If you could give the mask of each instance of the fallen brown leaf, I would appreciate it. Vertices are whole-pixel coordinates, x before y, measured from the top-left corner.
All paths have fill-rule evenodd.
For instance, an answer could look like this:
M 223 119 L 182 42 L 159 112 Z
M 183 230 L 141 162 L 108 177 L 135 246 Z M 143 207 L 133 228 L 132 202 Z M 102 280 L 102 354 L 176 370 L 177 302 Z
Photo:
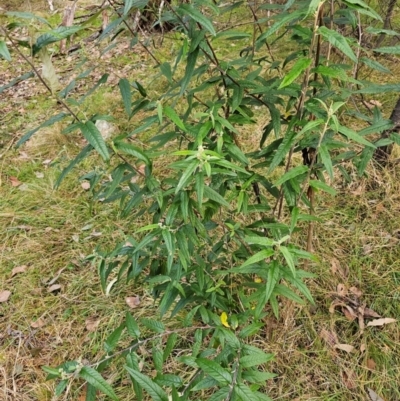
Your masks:
M 345 305 L 343 309 L 342 307 L 342 310 L 345 316 L 349 321 L 353 321 L 358 317 L 356 312 L 348 305 Z
M 40 328 L 44 326 L 45 324 L 45 323 L 44 319 L 40 318 L 37 321 L 33 322 L 31 322 L 30 326 L 33 328 Z
M 12 277 L 19 273 L 22 273 L 26 271 L 27 267 L 26 265 L 20 265 L 22 266 L 18 266 L 12 269 L 11 276 Z
M 358 287 L 353 286 L 349 288 L 350 293 L 351 293 L 357 297 L 355 298 L 360 298 L 362 295 L 362 291 L 357 288 Z
M 343 279 L 346 279 L 348 275 L 348 269 L 342 267 L 338 259 L 336 258 L 332 258 L 331 263 L 331 272 L 339 276 Z
M 337 349 L 350 353 L 354 350 L 354 346 L 347 344 L 336 344 L 335 347 Z
M 383 318 L 379 319 L 376 319 L 371 321 L 366 325 L 369 326 L 381 326 L 392 323 L 396 322 L 396 319 L 390 318 Z
M 361 353 L 365 352 L 366 348 L 366 344 L 364 343 L 362 343 L 360 347 L 360 351 Z
M 93 332 L 96 331 L 96 330 L 99 325 L 100 321 L 101 320 L 95 317 L 89 317 L 85 322 L 86 328 L 89 332 Z
M 136 297 L 126 297 L 125 301 L 128 306 L 133 309 L 138 307 L 140 304 L 140 297 L 138 296 L 134 296 Z
M 86 181 L 84 181 L 81 183 L 81 187 L 85 190 L 89 190 L 90 188 L 90 182 Z
M 345 285 L 340 283 L 340 284 L 337 285 L 337 294 L 342 297 L 345 297 L 347 294 L 347 290 L 345 286 Z
M 342 378 L 345 385 L 348 389 L 353 389 L 357 388 L 357 384 L 356 382 L 357 378 L 354 372 L 355 371 L 349 370 L 342 372 Z
M 371 309 L 369 308 L 365 308 L 364 311 L 364 317 L 367 318 L 379 318 L 382 316 L 380 315 Z
M 334 348 L 334 346 L 338 343 L 338 339 L 336 333 L 333 331 L 329 331 L 325 329 L 322 329 L 319 335 L 330 347 Z
M 61 290 L 62 286 L 59 284 L 54 284 L 50 286 L 47 290 L 48 292 L 53 293 L 51 292 L 56 292 L 60 290 Z
M 374 370 L 376 366 L 376 364 L 374 360 L 370 358 L 370 359 L 367 360 L 366 365 L 368 369 Z
M 367 388 L 367 392 L 369 397 L 371 401 L 386 401 L 371 389 Z
M 0 303 L 8 301 L 9 298 L 11 294 L 11 292 L 7 290 L 5 290 L 0 292 Z
M 17 187 L 21 185 L 23 183 L 17 179 L 18 178 L 14 176 L 10 176 L 10 180 L 12 188 L 13 187 Z

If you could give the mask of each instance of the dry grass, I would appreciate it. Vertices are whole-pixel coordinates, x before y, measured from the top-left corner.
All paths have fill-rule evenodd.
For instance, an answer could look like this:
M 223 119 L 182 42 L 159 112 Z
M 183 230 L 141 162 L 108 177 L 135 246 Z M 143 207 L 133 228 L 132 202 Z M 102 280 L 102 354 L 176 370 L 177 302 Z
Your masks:
M 35 103 L 39 89 L 30 99 L 14 98 L 13 106 L 23 104 L 28 113 L 9 111 L 7 130 L 14 134 L 5 136 L 0 164 L 0 290 L 11 290 L 10 301 L 0 304 L 0 400 L 52 401 L 55 383 L 46 381 L 41 365 L 55 366 L 66 360 L 82 359 L 92 364 L 102 356 L 104 340 L 122 320 L 127 309 L 124 298 L 131 295 L 140 295 L 141 302 L 134 316 L 157 317 L 157 308 L 146 285 L 138 283 L 118 284 L 109 296 L 103 295 L 95 265 L 85 259 L 97 246 L 110 249 L 141 223 L 120 220 L 116 207 L 92 202 L 90 194 L 82 189 L 77 179 L 80 175 L 96 166 L 97 158 L 90 157 L 66 179 L 58 191 L 52 189 L 62 166 L 83 146 L 80 137 L 60 135 L 61 124 L 41 132 L 19 152 L 11 147 L 16 138 L 36 120 L 43 120 L 44 109 Z M 271 317 L 265 318 L 265 329 L 251 341 L 276 355 L 275 361 L 266 367 L 278 375 L 265 386 L 273 400 L 367 400 L 365 387 L 371 388 L 387 400 L 394 401 L 400 399 L 400 336 L 398 323 L 380 327 L 367 327 L 362 334 L 357 320 L 351 322 L 337 308 L 332 314 L 329 309 L 339 284 L 357 288 L 363 293 L 359 301 L 384 317 L 400 317 L 400 252 L 399 243 L 400 217 L 400 166 L 394 165 L 382 171 L 372 166 L 368 171 L 369 177 L 348 185 L 336 182 L 339 192 L 336 199 L 320 194 L 316 213 L 325 220 L 315 227 L 314 249 L 320 261 L 307 267 L 317 276 L 308 283 L 316 301 L 316 306 L 300 306 L 282 300 L 280 320 Z M 118 89 L 101 91 L 90 99 L 87 111 L 122 115 Z M 115 370 L 107 372 L 109 380 L 118 383 L 116 391 L 122 400 L 135 400 L 130 383 Z M 242 133 L 244 146 L 254 147 L 261 133 L 262 122 L 254 130 Z M 83 400 L 84 389 L 75 384 L 61 400 Z M 146 56 L 138 53 L 136 73 L 144 81 Z M 114 74 L 109 78 L 117 84 L 118 76 L 114 66 L 105 62 L 103 67 Z M 190 332 L 181 336 L 182 351 L 190 345 L 192 340 Z M 59 292 L 48 292 L 48 282 L 58 276 L 54 283 L 62 285 Z M 350 353 L 334 348 L 335 343 L 352 345 L 355 349 Z M 171 360 L 165 368 L 172 373 L 183 369 Z M 132 126 L 121 119 L 117 124 L 120 131 L 132 130 Z M 12 276 L 12 269 L 26 265 L 26 271 Z M 14 188 L 9 179 L 16 176 L 22 185 Z M 88 329 L 89 321 L 99 322 L 96 330 Z M 122 68 L 129 60 L 120 59 L 117 66 Z M 179 324 L 178 320 L 166 322 L 173 327 Z M 83 93 L 89 85 L 89 79 L 81 88 Z M 101 236 L 92 236 L 91 232 L 101 232 Z M 50 168 L 46 161 L 50 159 L 54 162 Z M 155 168 L 160 172 L 164 168 L 161 164 Z M 299 236 L 299 243 L 306 241 Z

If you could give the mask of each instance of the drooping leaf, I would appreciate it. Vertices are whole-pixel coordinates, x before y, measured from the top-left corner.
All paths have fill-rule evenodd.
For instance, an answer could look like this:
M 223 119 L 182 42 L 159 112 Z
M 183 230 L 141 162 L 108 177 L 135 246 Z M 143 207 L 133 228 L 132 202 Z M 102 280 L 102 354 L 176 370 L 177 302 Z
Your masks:
M 339 132 L 344 135 L 349 139 L 353 141 L 369 147 L 376 148 L 376 146 L 367 140 L 351 129 L 347 127 L 339 125 Z
M 107 353 L 111 353 L 118 343 L 118 342 L 125 327 L 125 324 L 122 324 L 109 335 L 104 344 L 104 347 Z
M 115 141 L 114 145 L 117 150 L 121 152 L 135 157 L 139 160 L 143 161 L 147 166 L 151 167 L 152 164 L 150 159 L 148 157 L 144 152 L 133 145 L 132 144 L 120 141 Z
M 196 364 L 208 375 L 219 382 L 222 385 L 227 385 L 231 383 L 232 377 L 230 373 L 219 364 L 217 362 L 203 358 L 196 359 Z
M 187 132 L 185 125 L 176 112 L 169 106 L 165 106 L 163 110 L 165 115 L 179 128 L 183 131 L 186 132 Z
M 89 383 L 94 387 L 115 401 L 119 400 L 110 384 L 103 378 L 99 372 L 92 368 L 88 366 L 84 366 L 79 373 L 79 377 L 80 377 Z
M 228 208 L 230 207 L 230 205 L 220 194 L 210 187 L 206 185 L 204 187 L 204 197 L 208 198 Z
M 291 169 L 277 180 L 275 183 L 275 186 L 279 186 L 285 182 L 305 173 L 309 170 L 309 167 L 305 165 L 301 165 Z
M 126 370 L 129 374 L 142 388 L 148 392 L 151 397 L 153 401 L 168 401 L 168 396 L 164 390 L 149 377 L 132 368 L 128 366 L 124 366 Z
M 3 57 L 5 60 L 10 61 L 11 61 L 11 56 L 8 49 L 6 44 L 4 40 L 0 40 L 0 57 Z
M 186 65 L 185 73 L 183 78 L 181 82 L 181 87 L 180 92 L 181 96 L 185 91 L 188 86 L 193 75 L 197 59 L 199 52 L 199 47 L 196 47 L 193 51 L 188 54 Z
M 85 148 L 83 148 L 81 152 L 76 156 L 62 172 L 58 178 L 55 184 L 55 188 L 58 188 L 60 184 L 67 174 L 78 164 L 85 159 L 85 158 L 93 149 L 92 145 L 88 144 Z
M 39 36 L 32 48 L 33 55 L 36 55 L 40 50 L 48 45 L 62 40 L 78 32 L 84 28 L 81 26 L 78 25 L 74 26 L 65 27 L 67 26 L 61 26 L 43 34 Z
M 284 77 L 279 87 L 277 88 L 279 89 L 283 88 L 289 85 L 305 70 L 309 67 L 312 61 L 311 59 L 307 57 L 303 57 L 296 61 L 296 63 L 292 66 L 290 70 Z
M 318 189 L 326 192 L 334 196 L 336 195 L 337 191 L 333 188 L 324 183 L 324 182 L 316 180 L 310 180 L 309 183 L 310 186 L 316 189 Z M 368 149 L 370 149 L 369 147 Z
M 140 319 L 140 321 L 143 325 L 152 331 L 158 333 L 162 333 L 165 331 L 165 327 L 163 323 L 159 321 L 157 321 L 153 319 L 145 318 Z
M 119 87 L 121 94 L 125 110 L 125 111 L 128 116 L 129 117 L 131 113 L 132 104 L 131 93 L 131 86 L 129 82 L 126 78 L 123 78 L 119 80 Z
M 84 123 L 79 123 L 79 128 L 85 138 L 102 157 L 106 162 L 110 158 L 107 146 L 99 130 L 92 121 L 88 121 Z
M 318 32 L 329 42 L 335 47 L 348 57 L 354 62 L 357 63 L 357 58 L 345 37 L 338 32 L 330 29 L 325 26 L 318 27 Z
M 216 35 L 216 32 L 211 21 L 203 14 L 197 9 L 195 8 L 190 4 L 181 4 L 178 8 L 184 11 L 184 12 L 194 20 L 201 25 L 207 30 L 214 36 Z
M 39 126 L 29 131 L 21 137 L 21 139 L 17 142 L 16 147 L 19 147 L 31 138 L 39 129 L 47 127 L 52 125 L 60 121 L 66 117 L 70 115 L 69 114 L 64 112 L 62 112 L 58 114 L 53 116 L 49 119 L 47 120 Z

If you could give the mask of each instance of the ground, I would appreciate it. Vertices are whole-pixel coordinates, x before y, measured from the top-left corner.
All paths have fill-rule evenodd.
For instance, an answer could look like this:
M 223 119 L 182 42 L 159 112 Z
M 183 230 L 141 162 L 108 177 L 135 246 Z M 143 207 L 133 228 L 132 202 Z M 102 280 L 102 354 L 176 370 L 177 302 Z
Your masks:
M 109 295 L 102 292 L 96 266 L 87 258 L 96 247 L 110 248 L 140 223 L 121 218 L 116 206 L 93 201 L 86 181 L 78 179 L 100 162 L 96 156 L 89 158 L 65 179 L 57 191 L 54 185 L 62 169 L 84 145 L 84 140 L 76 134 L 62 135 L 63 123 L 41 130 L 21 148 L 15 148 L 16 141 L 27 131 L 61 110 L 48 95 L 38 80 L 32 78 L 3 91 L 0 98 L 0 198 L 0 292 L 6 300 L 0 305 L 0 400 L 51 401 L 55 383 L 45 380 L 46 375 L 41 366 L 55 366 L 66 360 L 79 358 L 91 362 L 96 361 L 106 337 L 121 321 L 127 308 L 125 297 L 136 297 L 135 316 L 157 316 L 157 306 L 147 287 L 119 284 Z M 334 184 L 339 193 L 335 198 L 319 193 L 316 213 L 324 220 L 315 226 L 314 249 L 319 261 L 306 266 L 317 276 L 307 283 L 316 301 L 316 306 L 302 306 L 282 300 L 280 320 L 268 316 L 261 334 L 252 340 L 267 351 L 275 354 L 275 360 L 265 368 L 278 376 L 266 384 L 267 393 L 275 400 L 367 400 L 372 391 L 389 401 L 400 399 L 400 325 L 396 322 L 375 326 L 367 326 L 375 318 L 397 319 L 400 315 L 400 211 L 399 152 L 396 147 L 387 168 L 370 165 L 367 176 L 349 184 L 338 178 Z M 108 113 L 117 116 L 124 112 L 117 84 L 120 75 L 134 75 L 149 86 L 148 69 L 152 59 L 145 51 L 136 49 L 127 55 L 128 40 L 121 39 L 117 47 L 102 57 L 94 47 L 86 49 L 87 67 L 97 64 L 97 68 L 77 87 L 74 95 L 83 94 L 105 72 L 110 73 L 108 90 L 101 88 L 84 103 L 84 110 Z M 0 86 L 29 71 L 30 67 L 14 53 L 12 63 L 0 62 Z M 69 68 L 82 54 L 53 58 L 62 83 L 67 83 L 76 72 Z M 129 382 L 123 377 L 116 390 L 122 400 L 135 400 Z M 84 389 L 76 384 L 64 399 L 84 400 Z M 383 112 L 388 118 L 395 98 L 383 99 Z M 247 142 L 257 141 L 261 134 L 262 120 L 255 133 L 247 133 Z M 183 341 L 191 342 L 190 334 L 182 334 Z M 124 130 L 126 122 L 117 123 L 118 130 Z M 387 63 L 396 70 L 395 59 Z M 305 241 L 299 233 L 298 242 L 304 245 Z M 177 325 L 177 321 L 167 321 L 168 325 Z

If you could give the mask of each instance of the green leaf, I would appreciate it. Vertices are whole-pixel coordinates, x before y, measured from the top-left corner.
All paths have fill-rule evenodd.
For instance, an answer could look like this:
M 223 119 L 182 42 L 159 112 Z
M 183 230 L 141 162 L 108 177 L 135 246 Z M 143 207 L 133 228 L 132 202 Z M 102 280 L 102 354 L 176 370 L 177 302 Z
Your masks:
M 189 84 L 193 74 L 197 59 L 199 52 L 199 47 L 196 47 L 192 52 L 188 54 L 186 65 L 185 74 L 181 82 L 180 96 L 181 95 L 185 92 L 185 91 Z
M 152 319 L 147 318 L 143 318 L 139 320 L 143 325 L 152 331 L 160 334 L 165 332 L 165 327 L 163 323 Z
M 123 78 L 119 80 L 119 87 L 124 105 L 125 110 L 128 117 L 130 116 L 131 112 L 132 105 L 131 92 L 131 86 L 129 82 L 126 78 Z
M 305 173 L 309 170 L 309 167 L 305 165 L 300 165 L 291 169 L 277 180 L 275 184 L 276 187 L 283 184 L 285 182 L 296 177 Z
M 82 133 L 85 138 L 102 157 L 106 162 L 110 158 L 108 150 L 104 140 L 99 130 L 92 121 L 88 121 L 85 123 L 79 123 L 79 127 Z
M 247 386 L 243 384 L 237 384 L 234 388 L 234 390 L 237 395 L 240 399 L 242 401 L 260 401 L 259 395 L 255 392 L 254 392 Z
M 178 338 L 178 334 L 176 333 L 172 333 L 168 338 L 164 349 L 163 356 L 163 361 L 165 362 L 173 350 L 175 346 L 176 342 Z
M 199 160 L 195 160 L 191 162 L 181 176 L 181 177 L 177 185 L 175 190 L 175 194 L 177 194 L 187 183 L 195 170 L 198 166 L 199 164 Z
M 357 173 L 360 178 L 364 173 L 368 164 L 372 158 L 374 154 L 375 150 L 374 149 L 370 147 L 365 147 L 361 153 L 360 160 L 357 167 Z
M 366 65 L 371 68 L 383 73 L 390 74 L 391 72 L 389 69 L 377 61 L 366 57 L 361 57 L 360 61 L 361 61 Z
M 271 296 L 280 277 L 280 269 L 278 264 L 277 261 L 272 261 L 272 262 L 269 266 L 267 277 L 266 287 L 265 292 L 265 298 L 266 298 L 265 302 L 268 302 Z
M 318 154 L 321 158 L 321 160 L 325 167 L 327 172 L 332 180 L 333 178 L 333 168 L 331 159 L 328 148 L 327 148 L 326 144 L 322 144 L 319 148 L 318 150 Z
M 281 162 L 295 142 L 296 133 L 294 132 L 290 132 L 285 134 L 285 136 L 279 146 L 270 164 L 269 168 L 268 173 L 271 173 Z
M 72 160 L 66 168 L 64 168 L 62 172 L 58 178 L 54 186 L 56 188 L 58 188 L 62 181 L 69 172 L 78 164 L 85 159 L 85 158 L 93 149 L 92 145 L 88 144 L 85 148 L 83 148 L 81 152 Z
M 400 46 L 388 46 L 386 47 L 382 47 L 374 49 L 375 52 L 387 54 L 400 54 Z
M 133 156 L 142 161 L 149 167 L 153 166 L 151 161 L 145 153 L 141 150 L 133 145 L 132 144 L 120 141 L 115 141 L 114 144 L 115 148 L 119 151 L 126 154 Z
M 279 89 L 283 88 L 289 85 L 305 70 L 309 67 L 312 61 L 310 58 L 305 57 L 298 60 L 297 60 L 295 64 L 291 67 L 290 71 L 285 75 L 279 87 L 277 88 Z
M 350 128 L 339 125 L 339 132 L 344 135 L 349 139 L 355 142 L 374 148 L 376 148 L 376 146 L 370 142 L 365 139 L 357 133 L 351 129 Z
M 357 63 L 357 58 L 350 46 L 346 38 L 336 31 L 329 29 L 324 26 L 318 27 L 318 33 L 322 35 L 326 40 L 343 53 L 354 62 Z
M 229 270 L 230 271 L 232 271 L 240 273 L 240 270 L 248 266 L 256 263 L 267 258 L 268 258 L 274 254 L 274 250 L 272 249 L 265 249 L 250 257 L 247 261 L 240 266 L 240 267 Z
M 279 295 L 283 296 L 300 304 L 304 304 L 305 303 L 303 299 L 301 298 L 289 288 L 281 284 L 277 284 L 274 290 L 273 295 Z
M 187 132 L 187 128 L 185 126 L 183 122 L 174 110 L 169 106 L 165 106 L 163 110 L 164 110 L 164 113 L 176 126 L 182 130 L 182 131 Z
M 50 44 L 55 42 L 60 41 L 78 32 L 84 28 L 81 26 L 77 25 L 68 27 L 64 26 L 61 26 L 55 29 L 45 33 L 39 36 L 32 48 L 33 55 L 35 55 L 43 48 Z
M 335 189 L 329 186 L 321 181 L 315 180 L 310 180 L 309 183 L 310 186 L 316 189 L 318 189 L 326 192 L 334 196 L 335 196 L 337 192 L 336 191 Z M 372 148 L 367 148 L 370 149 Z
M 126 362 L 127 366 L 133 370 L 137 371 L 141 370 L 139 368 L 139 364 L 137 355 L 133 352 L 130 352 L 126 357 Z M 142 401 L 143 397 L 142 387 L 136 382 L 132 376 L 130 376 L 134 389 L 137 400 L 138 401 Z
M 205 185 L 204 188 L 204 197 L 208 198 L 228 208 L 230 207 L 230 204 L 219 194 L 213 189 L 207 185 Z
M 292 254 L 291 254 L 289 249 L 285 246 L 280 246 L 279 249 L 280 253 L 281 252 L 285 259 L 287 264 L 291 271 L 293 275 L 293 277 L 296 277 L 296 270 L 294 260 Z
M 260 350 L 258 351 L 260 352 L 255 352 L 245 356 L 241 357 L 239 362 L 241 367 L 243 368 L 247 368 L 251 367 L 256 366 L 270 362 L 273 359 L 274 355 L 272 354 L 268 354 Z
M 123 15 L 127 15 L 128 13 L 131 9 L 132 8 L 135 1 L 133 0 L 125 0 L 124 3 L 125 3 L 124 6 L 124 10 Z
M 0 40 L 0 56 L 4 58 L 5 60 L 10 61 L 11 61 L 11 56 L 8 49 L 6 44 L 4 40 Z
M 207 30 L 214 36 L 216 35 L 216 32 L 211 21 L 200 12 L 200 11 L 189 4 L 180 4 L 179 9 L 184 11 L 184 13 L 188 15 L 194 20 L 204 27 Z
M 128 312 L 126 312 L 125 323 L 128 333 L 131 337 L 135 338 L 139 338 L 140 336 L 140 331 L 137 323 L 133 316 Z
M 227 385 L 231 383 L 232 377 L 230 373 L 222 367 L 217 362 L 203 358 L 200 358 L 196 360 L 197 365 L 208 375 L 219 382 L 221 386 L 222 385 Z
M 104 344 L 105 349 L 107 353 L 111 353 L 116 346 L 118 342 L 125 327 L 125 324 L 121 324 L 117 329 L 112 332 L 106 340 Z
M 262 34 L 261 34 L 259 38 L 257 38 L 257 43 L 258 43 L 262 42 L 277 31 L 287 23 L 288 23 L 304 15 L 304 10 L 299 10 L 301 11 L 296 11 L 289 13 L 282 13 L 281 15 L 276 16 L 280 19 L 279 20 L 269 28 L 268 27 L 267 31 Z
M 249 325 L 244 327 L 240 332 L 239 335 L 240 338 L 243 338 L 250 337 L 258 333 L 263 326 L 264 328 L 264 324 L 262 323 L 253 323 Z
M 400 84 L 385 84 L 381 85 L 377 84 L 371 84 L 367 86 L 354 92 L 354 93 L 371 94 L 378 94 L 392 92 L 400 92 Z
M 142 388 L 148 392 L 151 397 L 153 401 L 168 401 L 168 396 L 165 392 L 159 385 L 154 382 L 147 376 L 127 366 L 124 367 L 129 374 Z
M 51 27 L 51 24 L 45 19 L 37 15 L 27 12 L 7 12 L 6 15 L 11 16 L 18 18 L 26 19 L 31 20 L 36 20 L 41 22 L 45 24 L 50 27 Z
M 109 397 L 113 400 L 118 401 L 118 398 L 115 393 L 111 386 L 101 375 L 101 374 L 94 369 L 88 366 L 84 366 L 79 373 L 79 377 L 83 379 L 89 383 L 94 387 Z
M 67 113 L 62 112 L 58 114 L 51 117 L 51 118 L 47 120 L 39 126 L 29 131 L 20 138 L 16 145 L 17 149 L 19 147 L 31 138 L 33 134 L 35 134 L 39 129 L 47 127 L 52 125 L 70 115 Z

